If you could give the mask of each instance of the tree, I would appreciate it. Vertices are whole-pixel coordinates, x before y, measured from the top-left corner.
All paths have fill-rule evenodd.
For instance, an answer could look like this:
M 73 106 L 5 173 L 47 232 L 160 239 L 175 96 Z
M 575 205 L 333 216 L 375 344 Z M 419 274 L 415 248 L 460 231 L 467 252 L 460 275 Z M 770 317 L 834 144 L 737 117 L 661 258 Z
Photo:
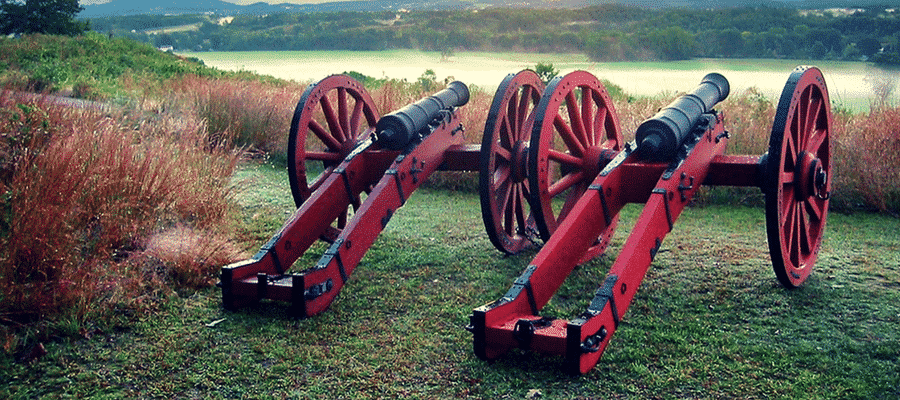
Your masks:
M 690 59 L 693 55 L 696 45 L 696 41 L 693 35 L 682 28 L 675 26 L 653 31 L 648 35 L 649 47 L 660 58 L 667 61 Z
M 80 34 L 89 29 L 89 23 L 76 21 L 75 16 L 84 9 L 76 0 L 0 0 L 0 34 L 6 35 L 11 34 L 22 34 L 37 33 L 59 35 L 68 35 L 72 36 Z
M 557 69 L 555 69 L 552 63 L 539 63 L 535 67 L 535 71 L 544 83 L 547 83 L 558 75 L 560 71 Z
M 861 54 L 870 57 L 876 53 L 878 53 L 882 47 L 881 42 L 874 38 L 869 37 L 865 37 L 856 42 L 856 46 Z

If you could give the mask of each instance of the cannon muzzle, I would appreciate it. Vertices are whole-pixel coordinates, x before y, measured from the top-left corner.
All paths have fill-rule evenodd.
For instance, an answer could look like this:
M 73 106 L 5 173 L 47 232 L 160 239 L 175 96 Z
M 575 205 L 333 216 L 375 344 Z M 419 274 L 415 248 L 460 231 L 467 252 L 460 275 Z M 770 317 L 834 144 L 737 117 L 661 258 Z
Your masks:
M 673 159 L 679 146 L 684 142 L 699 119 L 701 115 L 711 111 L 716 104 L 727 98 L 730 88 L 728 81 L 723 75 L 716 73 L 710 73 L 703 78 L 699 86 L 689 93 L 680 97 L 652 117 L 644 121 L 637 129 L 636 136 L 640 156 L 644 159 L 660 161 Z
M 469 99 L 469 89 L 463 82 L 455 81 L 449 84 L 447 88 L 431 96 L 422 99 L 401 109 L 383 117 L 377 122 L 375 137 L 377 143 L 383 147 L 393 150 L 399 150 L 407 146 L 419 132 L 439 116 L 441 111 L 461 106 L 467 103 Z

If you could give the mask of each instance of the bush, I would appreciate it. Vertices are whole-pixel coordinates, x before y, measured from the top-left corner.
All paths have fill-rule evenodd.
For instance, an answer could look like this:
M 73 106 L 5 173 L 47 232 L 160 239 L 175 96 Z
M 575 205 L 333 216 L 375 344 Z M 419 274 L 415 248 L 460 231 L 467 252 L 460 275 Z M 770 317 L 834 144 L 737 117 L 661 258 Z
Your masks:
M 169 270 L 148 269 L 141 256 L 154 232 L 179 224 L 191 227 L 199 236 L 214 231 L 223 224 L 230 211 L 230 179 L 238 159 L 236 152 L 208 145 L 203 121 L 177 118 L 150 125 L 118 114 L 113 118 L 96 111 L 74 109 L 39 101 L 19 102 L 6 91 L 0 97 L 0 132 L 12 132 L 0 140 L 4 153 L 0 206 L 2 222 L 0 245 L 0 318 L 21 323 L 73 318 L 83 322 L 105 315 L 116 308 L 138 306 L 148 290 L 155 291 L 186 281 L 181 270 L 187 267 L 176 264 Z M 230 248 L 209 248 L 206 258 L 220 260 L 235 257 Z M 195 279 L 208 281 L 215 273 L 207 267 Z

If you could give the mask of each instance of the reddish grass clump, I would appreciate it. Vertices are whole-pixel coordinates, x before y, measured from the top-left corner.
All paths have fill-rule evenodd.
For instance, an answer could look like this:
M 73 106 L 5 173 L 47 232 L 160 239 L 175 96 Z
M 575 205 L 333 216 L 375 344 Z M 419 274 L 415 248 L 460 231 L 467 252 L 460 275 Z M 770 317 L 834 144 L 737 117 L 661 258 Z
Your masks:
M 834 129 L 834 196 L 843 199 L 842 206 L 849 209 L 868 209 L 900 215 L 900 106 L 875 105 L 869 112 L 856 114 L 841 113 L 835 114 Z
M 78 109 L 54 104 L 45 100 L 21 103 L 5 92 L 0 97 L 0 144 L 3 174 L 0 186 L 0 319 L 24 324 L 60 316 L 83 321 L 118 307 L 135 306 L 145 293 L 140 293 L 150 275 L 164 283 L 182 281 L 177 270 L 162 276 L 146 269 L 139 256 L 147 244 L 147 237 L 160 229 L 180 223 L 189 224 L 198 233 L 215 232 L 229 214 L 231 193 L 230 178 L 238 160 L 238 153 L 219 146 L 212 146 L 206 138 L 204 121 L 181 118 L 158 124 L 143 123 L 118 115 L 114 118 L 95 110 Z M 170 127 L 168 132 L 158 131 L 159 126 Z
M 236 145 L 256 154 L 282 154 L 286 152 L 287 136 L 291 119 L 297 103 L 305 89 L 305 85 L 286 82 L 270 82 L 256 81 L 238 78 L 206 78 L 192 75 L 185 76 L 167 81 L 149 95 L 166 106 L 204 121 L 211 143 Z

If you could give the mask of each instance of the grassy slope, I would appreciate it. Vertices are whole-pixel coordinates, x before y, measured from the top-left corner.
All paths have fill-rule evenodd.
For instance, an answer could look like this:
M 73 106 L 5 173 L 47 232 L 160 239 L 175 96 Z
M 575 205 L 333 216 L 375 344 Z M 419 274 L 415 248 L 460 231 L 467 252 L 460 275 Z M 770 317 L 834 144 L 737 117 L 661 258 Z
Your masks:
M 373 247 L 331 308 L 320 316 L 300 321 L 287 318 L 283 305 L 275 304 L 234 313 L 223 312 L 215 287 L 172 302 L 125 331 L 104 332 L 70 343 L 63 341 L 47 344 L 48 355 L 29 364 L 2 364 L 0 397 L 31 398 L 38 396 L 270 398 L 365 398 L 388 397 L 431 398 L 523 398 L 529 389 L 540 389 L 545 398 L 616 398 L 630 395 L 641 398 L 723 397 L 730 398 L 889 398 L 900 395 L 900 335 L 896 328 L 900 322 L 900 247 L 894 234 L 900 230 L 900 220 L 868 214 L 831 215 L 819 264 L 800 290 L 786 291 L 777 284 L 766 253 L 764 216 L 761 209 L 724 206 L 692 208 L 679 219 L 599 366 L 585 377 L 569 377 L 560 372 L 560 360 L 516 351 L 492 364 L 476 359 L 471 350 L 471 335 L 462 329 L 472 308 L 500 297 L 534 254 L 503 258 L 491 247 L 481 226 L 477 194 L 424 189 L 414 195 Z M 243 203 L 246 228 L 239 228 L 255 251 L 292 210 L 284 172 L 264 165 L 245 169 L 238 176 L 249 184 Z M 569 317 L 582 310 L 610 265 L 607 257 L 578 268 L 544 313 Z M 640 208 L 626 208 L 612 255 L 618 250 Z M 211 328 L 204 324 L 225 319 Z

